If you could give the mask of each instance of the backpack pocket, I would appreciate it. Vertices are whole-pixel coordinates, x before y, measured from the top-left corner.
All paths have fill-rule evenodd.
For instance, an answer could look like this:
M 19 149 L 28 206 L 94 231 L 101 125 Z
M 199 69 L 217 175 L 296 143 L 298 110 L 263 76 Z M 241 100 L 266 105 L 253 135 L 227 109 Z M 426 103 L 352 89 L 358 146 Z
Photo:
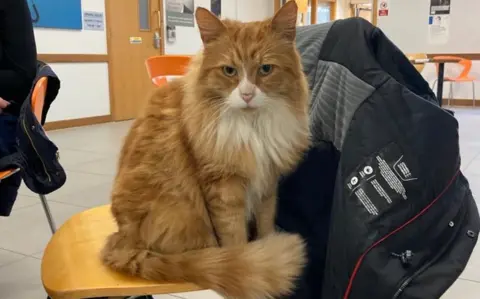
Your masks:
M 66 174 L 63 168 L 59 162 L 58 148 L 47 136 L 43 128 L 40 124 L 35 116 L 30 110 L 22 109 L 23 110 L 18 123 L 18 134 L 17 145 L 23 161 L 23 179 L 27 187 L 32 191 L 39 194 L 48 194 L 62 187 L 66 181 Z

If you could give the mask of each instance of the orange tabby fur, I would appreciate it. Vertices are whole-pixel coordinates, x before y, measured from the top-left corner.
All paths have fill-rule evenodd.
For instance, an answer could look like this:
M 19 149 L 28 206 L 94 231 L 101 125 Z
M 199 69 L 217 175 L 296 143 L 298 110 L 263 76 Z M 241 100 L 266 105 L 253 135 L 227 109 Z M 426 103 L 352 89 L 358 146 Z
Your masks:
M 229 298 L 253 299 L 278 297 L 292 292 L 295 278 L 299 276 L 305 263 L 304 243 L 299 236 L 273 232 L 276 203 L 276 185 L 280 176 L 292 170 L 298 163 L 309 144 L 308 115 L 308 87 L 294 43 L 297 8 L 294 1 L 290 1 L 271 19 L 263 22 L 243 23 L 232 21 L 221 21 L 204 9 L 198 9 L 195 14 L 206 49 L 193 60 L 187 75 L 157 90 L 150 100 L 143 115 L 134 122 L 123 147 L 112 197 L 112 212 L 118 224 L 119 231 L 110 236 L 102 253 L 102 260 L 114 269 L 154 280 L 187 281 L 212 289 Z M 228 101 L 243 105 L 235 91 L 241 82 L 253 82 L 257 88 L 257 107 L 232 108 Z M 247 222 L 251 220 L 255 217 L 259 240 L 248 243 Z M 225 76 L 225 65 L 237 68 L 236 76 Z M 271 72 L 259 73 L 259 67 L 266 64 L 273 65 Z

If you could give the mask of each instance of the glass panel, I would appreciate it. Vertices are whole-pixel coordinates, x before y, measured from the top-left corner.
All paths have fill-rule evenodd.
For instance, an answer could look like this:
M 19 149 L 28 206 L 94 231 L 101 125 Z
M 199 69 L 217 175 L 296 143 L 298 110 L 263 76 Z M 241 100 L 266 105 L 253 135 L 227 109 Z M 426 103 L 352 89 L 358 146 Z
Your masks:
M 332 21 L 330 20 L 331 12 L 331 5 L 328 3 L 319 3 L 317 9 L 317 24 L 319 24 L 328 22 Z
M 150 21 L 150 0 L 138 0 L 139 22 L 139 27 L 141 31 L 149 31 L 151 30 Z
M 311 22 L 311 7 L 309 7 L 306 14 L 305 15 L 304 20 L 304 24 L 307 25 L 312 25 L 310 24 Z
M 317 24 L 321 24 L 323 23 L 330 22 L 331 20 L 331 5 L 328 3 L 318 3 L 317 10 Z M 304 18 L 304 24 L 306 25 L 310 25 L 311 19 L 311 15 L 312 11 L 311 10 L 311 6 L 309 6 Z

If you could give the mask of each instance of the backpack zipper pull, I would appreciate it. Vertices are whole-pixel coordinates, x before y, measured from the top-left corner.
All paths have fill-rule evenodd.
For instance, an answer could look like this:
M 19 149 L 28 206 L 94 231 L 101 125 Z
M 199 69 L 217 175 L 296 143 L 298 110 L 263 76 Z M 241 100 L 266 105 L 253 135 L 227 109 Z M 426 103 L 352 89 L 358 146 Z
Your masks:
M 400 254 L 395 253 L 391 253 L 392 256 L 399 258 L 401 262 L 404 267 L 409 267 L 412 263 L 414 255 L 414 253 L 410 250 L 406 250 L 406 251 Z

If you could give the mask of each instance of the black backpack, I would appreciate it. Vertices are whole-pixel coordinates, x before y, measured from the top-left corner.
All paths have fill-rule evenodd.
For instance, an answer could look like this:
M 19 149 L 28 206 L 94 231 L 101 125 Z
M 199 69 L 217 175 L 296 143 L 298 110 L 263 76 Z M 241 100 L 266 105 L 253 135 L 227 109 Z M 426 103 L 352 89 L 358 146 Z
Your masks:
M 59 162 L 58 148 L 47 136 L 42 126 L 45 123 L 46 115 L 51 104 L 56 97 L 60 86 L 60 82 L 58 78 L 48 65 L 39 61 L 37 75 L 29 95 L 22 105 L 17 125 L 16 142 L 16 153 L 0 159 L 0 169 L 20 168 L 23 180 L 28 188 L 33 192 L 40 194 L 48 194 L 62 187 L 66 181 L 66 174 Z M 43 109 L 41 123 L 34 114 L 32 107 L 32 98 L 34 89 L 38 81 L 44 77 L 48 78 L 47 87 Z

